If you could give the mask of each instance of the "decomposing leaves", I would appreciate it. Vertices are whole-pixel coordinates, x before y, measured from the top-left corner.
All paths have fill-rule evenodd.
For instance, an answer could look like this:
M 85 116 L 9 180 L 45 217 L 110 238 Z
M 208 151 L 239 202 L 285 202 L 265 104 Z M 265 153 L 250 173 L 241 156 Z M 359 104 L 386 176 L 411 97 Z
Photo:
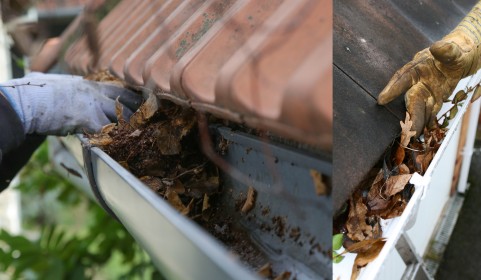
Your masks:
M 123 106 L 116 100 L 116 113 L 119 123 L 106 125 L 99 134 L 89 136 L 90 143 L 101 148 L 124 167 L 138 177 L 154 191 L 163 197 L 175 208 L 184 215 L 203 217 L 206 221 L 210 212 L 209 195 L 217 191 L 219 184 L 219 176 L 217 168 L 209 162 L 202 152 L 197 140 L 196 115 L 191 109 L 184 108 L 168 102 L 162 103 L 151 93 L 148 98 L 133 115 L 128 123 L 123 117 Z M 203 202 L 205 207 L 197 207 L 194 212 L 194 205 L 202 205 Z

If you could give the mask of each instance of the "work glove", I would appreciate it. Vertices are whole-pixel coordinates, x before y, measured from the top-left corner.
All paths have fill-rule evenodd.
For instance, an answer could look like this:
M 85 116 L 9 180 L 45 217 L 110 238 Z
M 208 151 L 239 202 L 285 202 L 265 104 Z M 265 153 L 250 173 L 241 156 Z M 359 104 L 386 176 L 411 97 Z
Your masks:
M 22 78 L 0 83 L 0 89 L 7 98 L 18 115 L 23 125 L 25 134 L 58 135 L 62 136 L 72 133 L 88 132 L 90 133 L 99 131 L 103 125 L 117 121 L 115 106 L 116 98 L 123 106 L 123 113 L 126 120 L 138 107 L 142 100 L 141 96 L 124 88 L 108 83 L 103 83 L 86 80 L 78 76 L 36 73 L 32 73 Z
M 378 104 L 385 105 L 405 92 L 405 98 L 406 108 L 413 122 L 413 128 L 416 132 L 416 138 L 422 133 L 425 126 L 429 129 L 438 126 L 436 116 L 442 106 L 452 93 L 459 81 L 463 78 L 473 74 L 480 68 L 481 42 L 481 3 L 478 3 L 459 24 L 453 31 L 427 48 L 417 53 L 412 60 L 397 71 L 378 97 Z M 480 95 L 481 91 L 477 91 L 472 101 L 476 100 Z

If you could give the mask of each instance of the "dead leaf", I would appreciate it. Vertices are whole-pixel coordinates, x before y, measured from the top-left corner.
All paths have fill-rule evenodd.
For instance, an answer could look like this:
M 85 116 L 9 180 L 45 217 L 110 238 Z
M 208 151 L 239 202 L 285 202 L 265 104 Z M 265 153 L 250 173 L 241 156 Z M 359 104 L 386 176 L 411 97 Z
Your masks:
M 367 204 L 369 207 L 369 215 L 371 215 L 375 213 L 382 212 L 389 204 L 389 200 L 385 197 L 381 195 L 384 184 L 384 174 L 382 169 L 380 169 L 369 190 L 367 198 Z
M 116 128 L 117 124 L 113 123 L 109 123 L 111 124 L 108 124 L 102 127 L 100 135 L 101 134 L 107 134 L 109 133 Z
M 188 206 L 185 206 L 181 200 L 178 194 L 174 191 L 169 188 L 168 188 L 165 194 L 165 196 L 168 202 L 177 210 L 183 215 L 187 215 L 190 211 L 191 205 L 193 200 L 190 202 Z
M 123 105 L 120 103 L 119 98 L 121 97 L 117 97 L 115 100 L 115 110 L 117 119 L 119 122 L 123 122 L 125 121 L 123 117 Z
M 411 173 L 409 169 L 406 164 L 402 164 L 400 165 L 399 166 L 399 174 L 407 174 Z
M 401 129 L 402 129 L 401 133 L 400 142 L 401 146 L 406 147 L 409 145 L 411 137 L 415 136 L 416 134 L 416 132 L 411 130 L 413 122 L 410 120 L 410 116 L 408 112 L 406 112 L 406 117 L 404 122 L 400 121 Z
M 417 155 L 415 161 L 416 159 L 416 163 L 421 167 L 420 174 L 424 174 L 424 173 L 427 169 L 434 156 L 434 152 L 435 151 L 431 150 L 426 153 Z
M 290 278 L 291 274 L 291 272 L 287 271 L 285 271 L 283 272 L 273 279 L 276 280 L 288 280 Z
M 113 141 L 113 139 L 107 134 L 98 134 L 100 135 L 95 135 L 89 139 L 89 143 L 94 146 L 106 146 L 112 143 Z
M 135 130 L 135 131 L 130 134 L 129 133 L 129 137 L 137 137 L 141 135 L 142 131 L 138 129 Z
M 404 160 L 405 156 L 405 151 L 403 146 L 399 145 L 396 149 L 395 155 L 394 158 L 394 162 L 395 166 L 397 166 L 401 165 Z
M 366 206 L 363 202 L 362 196 L 359 192 L 355 192 L 352 196 L 350 200 L 350 209 L 346 223 L 346 227 L 348 231 L 347 236 L 351 239 L 355 241 L 361 241 L 372 235 L 372 227 L 366 223 L 366 215 L 368 210 Z
M 325 195 L 329 194 L 328 193 L 328 190 L 327 185 L 323 182 L 321 173 L 316 170 L 312 169 L 310 170 L 310 174 L 314 183 L 315 191 L 318 196 Z
M 384 219 L 389 219 L 397 217 L 401 215 L 405 208 L 407 203 L 403 200 L 401 192 L 396 194 L 390 199 L 390 203 L 388 207 L 383 212 L 379 214 L 380 217 Z
M 365 239 L 365 240 L 354 243 L 346 248 L 345 252 L 341 253 L 344 254 L 348 252 L 351 253 L 358 253 L 367 250 L 374 244 L 382 240 L 386 241 L 385 240 L 385 238 L 378 238 L 374 239 Z
M 361 250 L 360 250 L 355 259 L 354 265 L 356 265 L 359 267 L 363 267 L 374 260 L 379 254 L 381 251 L 386 241 L 387 240 L 381 239 L 377 239 L 377 242 L 372 243 L 368 248 Z
M 352 253 L 357 253 L 352 269 L 351 280 L 355 279 L 359 276 L 360 270 L 363 267 L 374 260 L 380 253 L 386 241 L 386 238 L 378 238 L 372 239 L 362 241 L 354 244 L 350 246 L 346 251 Z
M 253 187 L 249 186 L 248 190 L 247 195 L 246 201 L 245 201 L 241 210 L 242 213 L 246 213 L 253 209 L 255 203 L 256 193 L 255 189 Z
M 266 264 L 262 266 L 262 267 L 258 269 L 257 274 L 262 277 L 265 278 L 271 278 L 272 276 L 272 267 L 271 263 L 266 263 Z
M 384 196 L 386 197 L 390 197 L 403 190 L 405 186 L 409 181 L 412 176 L 412 174 L 404 174 L 402 175 L 397 175 L 389 177 L 387 181 L 386 180 L 385 188 L 383 192 Z
M 129 122 L 132 127 L 134 128 L 138 128 L 144 124 L 157 113 L 158 110 L 160 105 L 160 102 L 157 97 L 153 93 L 149 93 L 149 95 L 147 99 L 131 117 Z
M 203 202 L 202 207 L 202 212 L 204 212 L 210 208 L 209 200 L 209 196 L 206 194 L 204 194 Z
M 360 273 L 360 269 L 362 269 L 357 266 L 358 265 L 353 265 L 351 274 L 351 278 L 349 279 L 353 280 L 357 279 Z

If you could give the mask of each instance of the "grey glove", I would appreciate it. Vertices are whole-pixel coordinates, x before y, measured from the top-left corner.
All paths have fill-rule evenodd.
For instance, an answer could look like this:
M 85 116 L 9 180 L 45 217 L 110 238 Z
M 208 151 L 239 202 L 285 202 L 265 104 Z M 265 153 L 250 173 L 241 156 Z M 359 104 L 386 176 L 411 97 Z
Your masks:
M 142 100 L 141 96 L 129 90 L 110 84 L 85 80 L 78 76 L 52 74 L 32 73 L 22 78 L 13 80 L 0 84 L 0 89 L 7 98 L 23 123 L 25 134 L 35 133 L 45 135 L 65 135 L 69 133 L 86 132 L 97 132 L 106 124 L 116 121 L 115 106 L 115 101 L 118 96 L 120 103 L 124 105 L 124 116 L 126 120 L 138 107 Z

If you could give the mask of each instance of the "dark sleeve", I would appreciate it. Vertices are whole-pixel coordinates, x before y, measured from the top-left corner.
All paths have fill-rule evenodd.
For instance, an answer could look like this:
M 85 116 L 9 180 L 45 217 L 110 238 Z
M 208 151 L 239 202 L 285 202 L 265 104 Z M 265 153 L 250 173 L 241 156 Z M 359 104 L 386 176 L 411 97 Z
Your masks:
M 18 116 L 8 101 L 0 91 L 0 191 L 6 188 L 9 184 L 11 180 L 29 159 L 32 154 L 39 145 L 45 138 L 44 136 L 31 135 L 25 136 L 23 126 Z

